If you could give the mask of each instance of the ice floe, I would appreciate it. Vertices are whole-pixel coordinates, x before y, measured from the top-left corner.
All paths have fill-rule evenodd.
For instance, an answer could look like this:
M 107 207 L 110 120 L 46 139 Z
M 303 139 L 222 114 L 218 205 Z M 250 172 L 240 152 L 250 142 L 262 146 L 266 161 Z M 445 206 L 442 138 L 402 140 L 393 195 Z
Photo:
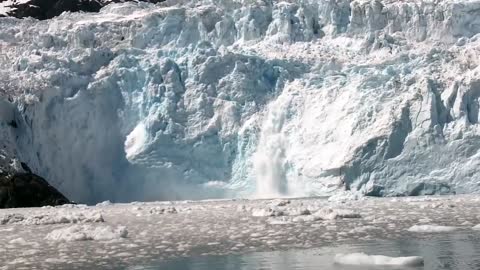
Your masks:
M 458 229 L 457 227 L 449 226 L 429 225 L 414 225 L 407 230 L 411 232 L 428 233 L 432 233 L 449 232 L 454 231 Z
M 104 225 L 100 226 L 84 225 L 75 225 L 64 228 L 57 229 L 49 233 L 44 239 L 55 241 L 77 241 L 100 240 L 110 240 L 117 239 L 126 238 L 128 234 L 126 227 L 120 226 L 115 228 L 110 226 Z
M 337 264 L 352 265 L 369 265 L 392 266 L 422 266 L 424 263 L 424 259 L 418 256 L 400 257 L 391 257 L 380 255 L 368 255 L 364 253 L 353 253 L 349 254 L 336 254 L 334 260 Z

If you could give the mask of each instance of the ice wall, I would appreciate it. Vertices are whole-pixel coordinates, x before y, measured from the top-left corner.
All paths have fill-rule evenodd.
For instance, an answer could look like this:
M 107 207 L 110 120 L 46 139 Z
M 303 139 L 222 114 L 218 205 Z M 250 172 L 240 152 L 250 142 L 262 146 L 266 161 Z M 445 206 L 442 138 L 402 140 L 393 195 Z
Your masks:
M 479 102 L 478 63 L 479 1 L 267 1 L 167 1 L 159 5 L 130 3 L 108 5 L 98 14 L 68 13 L 48 21 L 0 18 L 0 89 L 14 100 L 18 128 L 1 125 L 0 132 L 14 148 L 7 154 L 27 164 L 71 199 L 88 202 L 112 200 L 192 199 L 217 197 L 326 195 L 345 189 L 381 196 L 480 191 L 478 176 L 478 118 Z

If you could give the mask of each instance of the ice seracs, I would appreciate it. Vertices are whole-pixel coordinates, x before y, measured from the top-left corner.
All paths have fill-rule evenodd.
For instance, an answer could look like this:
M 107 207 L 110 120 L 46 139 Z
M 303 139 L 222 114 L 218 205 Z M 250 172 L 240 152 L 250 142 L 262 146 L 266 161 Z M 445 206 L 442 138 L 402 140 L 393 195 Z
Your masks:
M 155 5 L 143 3 L 123 3 L 108 5 L 96 14 L 70 13 L 45 21 L 0 18 L 0 87 L 3 100 L 13 99 L 16 130 L 0 122 L 0 144 L 11 148 L 0 155 L 23 162 L 72 200 L 84 202 L 218 198 L 230 197 L 313 196 L 349 192 L 355 194 L 377 196 L 420 195 L 478 192 L 479 164 L 479 67 L 480 30 L 478 1 L 302 1 L 228 1 L 168 1 Z

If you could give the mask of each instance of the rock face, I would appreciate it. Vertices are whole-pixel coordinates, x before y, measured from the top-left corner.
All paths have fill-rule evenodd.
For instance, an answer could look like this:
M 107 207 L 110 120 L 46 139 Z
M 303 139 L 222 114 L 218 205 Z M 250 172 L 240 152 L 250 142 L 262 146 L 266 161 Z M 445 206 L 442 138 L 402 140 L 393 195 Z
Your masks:
M 104 6 L 111 3 L 134 1 L 155 3 L 165 1 L 163 0 L 0 0 L 0 16 L 9 16 L 19 18 L 32 17 L 41 20 L 52 18 L 59 15 L 64 12 L 77 12 L 81 11 L 86 12 L 97 12 Z
M 20 173 L 9 175 L 4 173 L 0 175 L 0 208 L 32 207 L 53 206 L 70 203 L 70 201 L 53 187 L 44 179 L 32 173 Z

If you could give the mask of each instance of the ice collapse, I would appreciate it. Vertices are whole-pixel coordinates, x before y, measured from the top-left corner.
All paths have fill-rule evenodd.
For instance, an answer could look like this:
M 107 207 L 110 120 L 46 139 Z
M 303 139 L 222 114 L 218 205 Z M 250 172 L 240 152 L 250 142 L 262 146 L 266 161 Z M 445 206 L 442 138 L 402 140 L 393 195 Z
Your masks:
M 70 198 L 82 202 L 233 197 L 305 196 L 334 194 L 346 190 L 374 196 L 388 196 L 480 192 L 480 127 L 479 123 L 480 71 L 480 1 L 412 1 L 304 0 L 300 1 L 250 0 L 171 0 L 160 4 L 124 3 L 107 5 L 98 13 L 65 13 L 51 20 L 0 18 L 0 88 L 3 98 L 0 111 L 0 158 L 10 165 L 21 160 Z

